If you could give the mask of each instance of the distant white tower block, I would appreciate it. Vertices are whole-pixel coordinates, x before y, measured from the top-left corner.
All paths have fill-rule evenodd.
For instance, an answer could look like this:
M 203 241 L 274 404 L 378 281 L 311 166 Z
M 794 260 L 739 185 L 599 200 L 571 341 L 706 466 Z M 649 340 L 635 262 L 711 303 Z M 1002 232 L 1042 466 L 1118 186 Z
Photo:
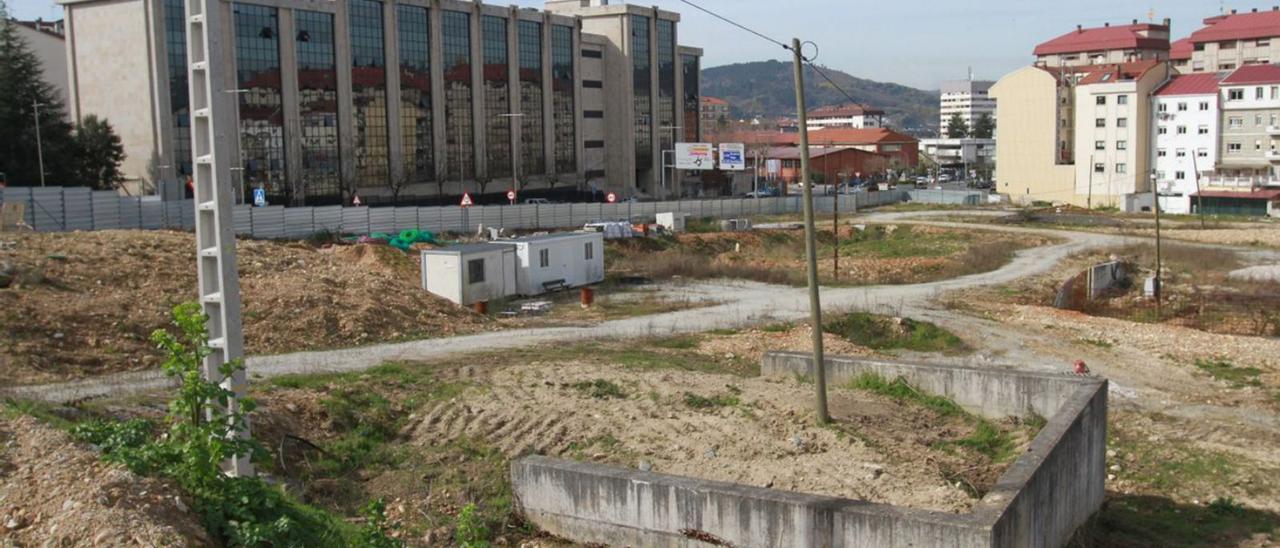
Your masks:
M 233 120 L 236 96 L 224 91 L 235 87 L 230 74 L 217 68 L 234 66 L 227 57 L 233 49 L 225 41 L 230 35 L 230 3 L 220 0 L 186 0 L 194 192 L 196 207 L 195 229 L 200 303 L 208 317 L 209 345 L 213 351 L 204 359 L 203 368 L 206 378 L 227 387 L 243 397 L 247 389 L 247 379 L 242 371 L 230 378 L 223 378 L 221 367 L 224 363 L 243 358 L 243 339 L 235 239 L 232 215 L 234 188 L 230 166 L 230 141 L 236 130 L 235 126 L 219 127 L 214 121 Z M 232 460 L 227 466 L 229 474 L 250 476 L 255 472 L 247 455 Z M 233 408 L 239 405 L 238 397 L 229 403 Z

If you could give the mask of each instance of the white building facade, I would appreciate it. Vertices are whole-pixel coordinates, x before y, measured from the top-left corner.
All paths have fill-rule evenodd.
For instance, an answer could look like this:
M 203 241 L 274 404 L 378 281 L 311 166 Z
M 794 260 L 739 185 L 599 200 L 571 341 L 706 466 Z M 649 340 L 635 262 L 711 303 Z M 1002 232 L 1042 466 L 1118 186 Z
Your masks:
M 1154 159 L 1156 180 L 1161 197 L 1160 202 L 1163 211 L 1180 214 L 1193 213 L 1192 198 L 1197 192 L 1200 180 L 1213 175 L 1218 158 L 1218 143 L 1220 112 L 1218 86 L 1221 76 L 1218 72 L 1176 76 L 1154 94 L 1155 124 L 1155 135 L 1152 155 Z
M 988 94 L 990 87 L 995 83 L 988 81 L 975 81 L 971 79 L 944 82 L 941 87 L 940 110 L 940 126 L 942 135 L 946 137 L 949 124 L 953 116 L 959 115 L 971 131 L 975 124 L 984 114 L 990 116 L 994 121 L 996 114 L 996 101 Z

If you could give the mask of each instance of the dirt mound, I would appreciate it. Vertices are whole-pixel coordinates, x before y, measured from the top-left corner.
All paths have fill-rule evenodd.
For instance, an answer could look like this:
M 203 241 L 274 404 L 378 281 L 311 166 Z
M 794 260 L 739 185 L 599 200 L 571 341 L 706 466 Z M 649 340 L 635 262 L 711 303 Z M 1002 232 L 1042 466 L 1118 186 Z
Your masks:
M 5 235 L 13 243 L 0 250 L 0 261 L 12 263 L 17 271 L 11 286 L 0 290 L 0 364 L 13 373 L 6 382 L 46 382 L 119 371 L 156 367 L 161 358 L 147 338 L 154 329 L 166 327 L 172 306 L 196 298 L 195 244 L 190 233 L 158 231 L 103 231 L 83 233 Z M 299 242 L 245 241 L 238 243 L 246 350 L 252 355 L 357 345 L 402 339 L 444 336 L 487 329 L 488 320 L 422 291 L 416 261 L 400 252 L 385 246 L 358 246 L 321 249 Z
M 190 501 L 179 495 L 177 489 L 164 481 L 136 476 L 122 467 L 103 463 L 97 453 L 72 441 L 66 434 L 43 425 L 30 417 L 0 421 L 0 544 L 18 546 L 204 546 L 213 545 L 197 516 L 189 510 Z

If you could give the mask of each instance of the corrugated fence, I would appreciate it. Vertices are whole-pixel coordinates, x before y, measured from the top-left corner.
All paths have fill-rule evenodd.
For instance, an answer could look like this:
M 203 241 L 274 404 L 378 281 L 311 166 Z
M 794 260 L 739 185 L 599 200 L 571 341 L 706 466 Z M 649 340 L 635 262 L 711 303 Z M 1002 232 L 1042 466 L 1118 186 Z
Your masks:
M 652 220 L 658 212 L 682 212 L 694 217 L 726 218 L 797 213 L 803 208 L 800 196 L 755 199 L 738 198 L 606 204 L 589 203 L 459 207 L 267 207 L 235 206 L 233 215 L 236 234 L 259 238 L 301 238 L 323 231 L 363 234 L 418 229 L 440 232 L 475 232 L 481 225 L 514 229 L 549 229 L 578 227 L 590 222 L 626 220 Z M 161 201 L 156 197 L 125 197 L 111 191 L 94 191 L 81 187 L 11 187 L 0 191 L 0 202 L 26 203 L 25 221 L 36 230 L 44 232 L 117 229 L 193 229 L 194 209 L 192 200 Z M 839 196 L 841 211 L 900 202 L 907 198 L 902 191 L 883 191 Z M 822 196 L 815 199 L 815 209 L 824 212 L 833 211 L 835 196 Z

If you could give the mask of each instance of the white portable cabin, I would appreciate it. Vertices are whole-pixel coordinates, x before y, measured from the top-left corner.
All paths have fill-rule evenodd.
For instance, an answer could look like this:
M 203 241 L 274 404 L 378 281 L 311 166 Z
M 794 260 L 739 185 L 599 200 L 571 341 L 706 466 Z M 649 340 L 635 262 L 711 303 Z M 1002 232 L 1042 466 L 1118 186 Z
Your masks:
M 524 296 L 534 296 L 558 289 L 580 287 L 604 281 L 604 238 L 601 232 L 572 232 L 530 237 L 512 240 L 515 246 L 518 263 L 516 278 L 517 292 Z
M 516 273 L 516 247 L 508 243 L 478 243 L 421 251 L 422 287 L 432 293 L 464 306 L 485 302 L 517 294 Z

